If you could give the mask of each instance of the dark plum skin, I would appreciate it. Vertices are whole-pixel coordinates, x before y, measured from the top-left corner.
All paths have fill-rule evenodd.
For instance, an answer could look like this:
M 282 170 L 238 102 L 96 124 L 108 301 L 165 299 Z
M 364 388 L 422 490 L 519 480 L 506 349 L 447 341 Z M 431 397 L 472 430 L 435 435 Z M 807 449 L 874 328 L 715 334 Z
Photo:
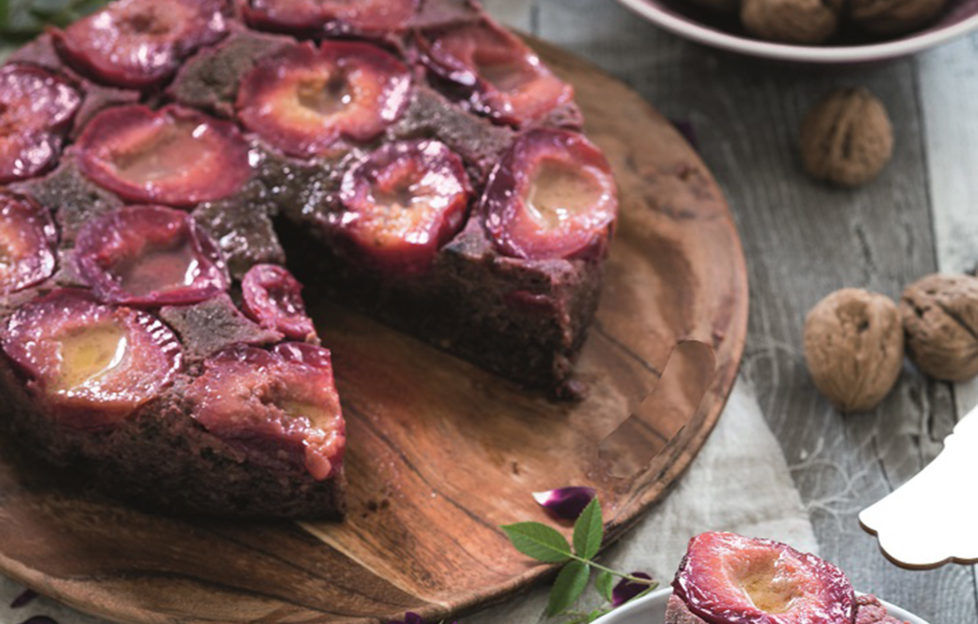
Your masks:
M 57 161 L 61 153 L 63 141 L 84 98 L 79 90 L 68 80 L 44 68 L 24 63 L 11 63 L 0 68 L 0 184 L 26 179 L 50 169 Z
M 198 227 L 194 219 L 185 212 L 161 206 L 133 206 L 119 209 L 89 221 L 79 232 L 72 254 L 79 276 L 89 284 L 98 298 L 102 301 L 140 306 L 152 306 L 195 303 L 209 298 L 226 290 L 230 284 L 227 269 L 216 243 Z
M 297 340 L 315 340 L 316 332 L 312 320 L 306 313 L 301 295 L 302 285 L 283 267 L 267 264 L 258 264 L 251 268 L 244 276 L 241 284 L 243 303 L 242 307 L 245 313 L 264 328 L 279 332 L 289 338 Z
M 17 309 L 10 318 L 2 334 L 2 346 L 5 353 L 27 377 L 27 387 L 53 415 L 66 425 L 77 429 L 98 430 L 119 423 L 141 406 L 158 396 L 172 381 L 181 364 L 181 346 L 173 332 L 152 315 L 134 309 L 100 304 L 83 291 L 72 289 L 55 290 Z
M 346 0 L 241 0 L 241 10 L 246 22 L 252 27 L 269 31 L 299 34 L 360 35 L 369 36 L 402 31 L 416 10 L 417 0 L 360 0 L 353 2 Z
M 241 123 L 268 143 L 289 155 L 304 158 L 327 154 L 340 139 L 358 142 L 370 141 L 399 118 L 407 104 L 411 81 L 407 67 L 393 55 L 369 43 L 346 41 L 325 41 L 317 48 L 310 43 L 297 44 L 257 64 L 243 79 L 238 92 L 236 105 Z
M 712 532 L 693 537 L 673 583 L 674 591 L 692 613 L 710 624 L 848 624 L 854 621 L 855 609 L 855 594 L 850 582 L 841 570 L 813 555 L 800 552 L 782 543 L 764 539 L 751 539 L 730 533 Z
M 617 216 L 617 188 L 609 165 L 602 153 L 581 134 L 567 130 L 537 129 L 522 134 L 490 174 L 483 196 L 480 209 L 486 229 L 499 252 L 514 257 L 534 260 L 567 258 L 598 259 L 605 257 Z
M 345 444 L 345 426 L 333 377 L 330 352 L 323 348 L 305 343 L 287 342 L 268 350 L 246 346 L 231 347 L 206 361 L 204 373 L 188 388 L 188 397 L 197 405 L 193 415 L 204 428 L 227 442 L 268 455 L 288 458 L 291 463 L 303 466 L 315 480 L 324 480 L 335 474 L 341 465 Z
M 118 87 L 145 88 L 160 84 L 174 73 L 181 61 L 200 47 L 217 41 L 227 33 L 227 25 L 224 13 L 227 4 L 222 0 L 117 0 L 99 11 L 74 23 L 63 30 L 52 30 L 55 44 L 59 52 L 72 67 L 95 81 Z
M 422 33 L 419 37 L 423 60 L 430 70 L 442 78 L 455 83 L 469 92 L 469 101 L 474 109 L 501 122 L 518 126 L 540 120 L 557 107 L 573 101 L 573 88 L 553 75 L 529 47 L 518 38 L 487 18 L 478 22 L 455 25 Z
M 4 190 L 0 190 L 0 257 L 4 258 L 0 265 L 0 295 L 8 295 L 43 281 L 53 274 L 56 264 L 54 249 L 57 239 L 57 232 L 50 214 L 33 200 Z
M 86 127 L 74 146 L 83 173 L 97 184 L 132 202 L 188 207 L 207 201 L 216 201 L 234 193 L 249 179 L 252 173 L 247 143 L 232 123 L 212 118 L 203 113 L 173 105 L 154 111 L 141 104 L 107 109 L 96 115 Z
M 358 254 L 376 267 L 397 274 L 418 274 L 427 270 L 441 247 L 460 230 L 465 221 L 470 195 L 470 189 L 463 163 L 459 157 L 440 142 L 424 140 L 394 143 L 383 146 L 346 172 L 342 184 L 340 194 L 343 210 L 331 216 L 331 226 L 336 234 L 352 244 Z

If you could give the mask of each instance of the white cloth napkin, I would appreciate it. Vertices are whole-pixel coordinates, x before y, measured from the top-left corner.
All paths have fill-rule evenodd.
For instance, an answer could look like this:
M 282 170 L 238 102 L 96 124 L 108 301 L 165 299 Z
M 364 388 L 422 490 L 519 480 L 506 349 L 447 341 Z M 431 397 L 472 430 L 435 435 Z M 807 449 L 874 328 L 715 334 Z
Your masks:
M 786 542 L 803 551 L 817 552 L 817 545 L 809 519 L 791 477 L 781 449 L 765 421 L 750 386 L 742 380 L 737 383 L 718 425 L 693 463 L 664 501 L 656 506 L 601 559 L 615 569 L 648 572 L 665 584 L 670 581 L 691 536 L 706 530 L 729 530 L 750 536 L 767 537 Z M 40 597 L 20 609 L 9 609 L 8 605 L 24 589 L 11 580 L 0 577 L 0 624 L 19 624 L 32 615 L 49 615 L 62 624 L 101 624 L 101 620 L 83 615 L 54 601 Z M 463 618 L 463 624 L 530 624 L 543 621 L 542 615 L 547 599 L 547 587 L 539 587 L 480 613 Z

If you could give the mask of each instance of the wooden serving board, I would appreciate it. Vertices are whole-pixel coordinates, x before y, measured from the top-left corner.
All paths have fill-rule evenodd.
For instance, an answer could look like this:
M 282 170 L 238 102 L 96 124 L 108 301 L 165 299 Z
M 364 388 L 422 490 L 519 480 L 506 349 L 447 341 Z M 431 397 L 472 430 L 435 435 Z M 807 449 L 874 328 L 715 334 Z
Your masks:
M 552 570 L 518 555 L 498 528 L 502 523 L 545 518 L 530 493 L 571 484 L 597 487 L 612 539 L 659 497 L 692 460 L 719 416 L 736 374 L 746 335 L 748 292 L 744 257 L 726 202 L 702 161 L 666 120 L 626 86 L 566 53 L 534 41 L 544 60 L 573 85 L 588 121 L 588 135 L 606 151 L 621 187 L 622 211 L 599 312 L 577 369 L 590 388 L 589 398 L 579 403 L 554 403 L 342 308 L 314 300 L 310 307 L 332 351 L 349 427 L 350 516 L 343 524 L 190 520 L 146 514 L 94 494 L 84 485 L 22 458 L 10 440 L 0 448 L 0 570 L 36 590 L 87 611 L 121 622 L 386 622 L 411 609 L 432 620 L 499 600 Z M 713 351 L 689 343 L 669 362 L 676 343 L 687 338 L 708 344 Z

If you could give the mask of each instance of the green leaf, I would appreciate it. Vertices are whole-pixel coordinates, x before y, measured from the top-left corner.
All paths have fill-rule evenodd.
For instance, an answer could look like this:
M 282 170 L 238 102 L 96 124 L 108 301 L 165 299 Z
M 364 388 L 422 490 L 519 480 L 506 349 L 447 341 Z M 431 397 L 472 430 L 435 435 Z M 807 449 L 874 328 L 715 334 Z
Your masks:
M 605 615 L 611 612 L 612 609 L 606 608 L 599 608 L 589 612 L 587 622 L 592 622 Z
M 547 615 L 552 616 L 559 614 L 576 602 L 586 588 L 590 574 L 590 569 L 588 565 L 579 561 L 571 561 L 562 568 L 555 581 L 550 591 L 549 600 L 546 611 Z
M 501 527 L 517 550 L 522 553 L 539 561 L 550 563 L 560 563 L 569 559 L 571 555 L 570 545 L 560 533 L 551 527 L 537 522 L 522 522 Z
M 601 570 L 597 575 L 595 579 L 595 587 L 603 598 L 609 603 L 613 601 L 613 590 L 615 583 L 615 577 L 609 572 Z
M 580 557 L 587 559 L 591 559 L 597 555 L 600 549 L 603 537 L 603 524 L 601 508 L 597 496 L 584 509 L 576 521 L 574 526 L 573 541 L 575 553 Z

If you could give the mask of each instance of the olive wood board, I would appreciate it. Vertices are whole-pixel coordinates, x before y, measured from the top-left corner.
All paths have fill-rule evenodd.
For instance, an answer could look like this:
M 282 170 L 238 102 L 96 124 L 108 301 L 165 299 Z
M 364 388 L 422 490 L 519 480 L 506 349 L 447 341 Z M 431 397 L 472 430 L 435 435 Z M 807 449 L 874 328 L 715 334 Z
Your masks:
M 400 618 L 410 610 L 432 621 L 498 601 L 553 572 L 552 567 L 530 561 L 511 547 L 498 525 L 527 520 L 548 521 L 530 492 L 568 485 L 595 486 L 604 508 L 609 542 L 659 498 L 694 458 L 718 418 L 736 376 L 746 334 L 748 303 L 746 268 L 740 241 L 724 198 L 703 162 L 672 125 L 625 85 L 566 52 L 531 39 L 544 61 L 574 86 L 587 120 L 587 135 L 606 151 L 621 189 L 621 215 L 608 262 L 602 300 L 576 371 L 591 390 L 581 402 L 553 402 L 319 297 L 313 284 L 307 288 L 310 310 L 331 350 L 348 425 L 349 515 L 339 524 L 186 519 L 148 514 L 95 494 L 79 478 L 52 471 L 23 457 L 10 439 L 0 449 L 0 571 L 38 591 L 85 611 L 119 622 L 377 623 Z

